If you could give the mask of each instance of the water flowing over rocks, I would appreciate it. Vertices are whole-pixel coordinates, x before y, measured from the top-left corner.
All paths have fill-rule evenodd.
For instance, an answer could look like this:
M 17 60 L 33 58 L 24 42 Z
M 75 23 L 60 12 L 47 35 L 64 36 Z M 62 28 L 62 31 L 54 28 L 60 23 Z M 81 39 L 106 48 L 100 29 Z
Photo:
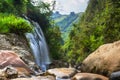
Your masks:
M 47 44 L 42 30 L 38 23 L 33 21 L 32 22 L 32 23 L 34 27 L 33 33 L 26 33 L 26 38 L 28 39 L 30 46 L 32 50 L 33 56 L 35 57 L 35 61 L 38 66 L 44 71 L 46 71 L 48 66 L 51 62 L 49 57 L 49 53 Z
M 109 76 L 112 72 L 119 71 L 120 69 L 120 41 L 115 41 L 117 42 L 106 44 L 105 44 L 101 46 L 95 51 L 92 53 L 84 60 L 82 65 L 81 68 L 83 72 L 90 72 L 100 74 L 107 76 Z
M 78 67 L 80 67 L 80 69 L 79 71 L 74 68 L 62 68 L 64 67 L 68 67 L 69 65 L 70 64 L 63 62 L 65 61 L 56 61 L 52 63 L 50 68 L 52 68 L 53 69 L 49 69 L 45 72 L 42 72 L 39 67 L 39 66 L 35 64 L 33 56 L 31 53 L 30 47 L 25 37 L 23 36 L 18 35 L 10 33 L 8 34 L 0 34 L 0 80 L 39 80 L 108 80 L 108 78 L 104 76 L 107 76 L 109 77 L 110 80 L 119 80 L 120 72 L 119 73 L 120 67 L 120 57 L 119 59 L 120 53 L 120 41 L 115 42 L 113 43 L 105 44 L 101 46 L 94 52 L 87 57 Z M 58 68 L 55 68 L 56 67 Z M 96 74 L 93 74 L 94 73 Z

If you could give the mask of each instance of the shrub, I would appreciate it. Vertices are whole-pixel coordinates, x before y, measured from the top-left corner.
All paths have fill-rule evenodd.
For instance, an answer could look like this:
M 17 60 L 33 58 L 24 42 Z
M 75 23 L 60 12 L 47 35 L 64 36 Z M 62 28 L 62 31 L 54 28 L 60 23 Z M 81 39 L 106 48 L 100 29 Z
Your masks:
M 0 0 L 0 12 L 5 13 L 11 13 L 16 15 L 20 15 L 25 14 L 27 10 L 27 6 L 28 0 Z
M 32 27 L 26 20 L 19 17 L 17 17 L 13 15 L 9 14 L 10 15 L 6 14 L 2 14 L 1 12 L 0 17 L 0 33 L 15 33 L 19 34 L 23 33 L 30 32 L 32 31 Z

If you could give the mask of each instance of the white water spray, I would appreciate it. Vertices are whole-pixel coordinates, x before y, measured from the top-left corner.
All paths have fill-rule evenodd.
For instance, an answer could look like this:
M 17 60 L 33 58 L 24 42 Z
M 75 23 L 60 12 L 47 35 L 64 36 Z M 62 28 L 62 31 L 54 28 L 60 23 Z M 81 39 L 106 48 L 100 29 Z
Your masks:
M 46 71 L 47 67 L 51 62 L 49 58 L 49 54 L 48 47 L 46 43 L 46 41 L 43 33 L 38 23 L 34 22 L 33 21 L 34 28 L 34 32 L 32 33 L 27 33 L 26 36 L 29 41 L 31 49 L 32 49 L 35 60 L 37 65 L 44 71 Z

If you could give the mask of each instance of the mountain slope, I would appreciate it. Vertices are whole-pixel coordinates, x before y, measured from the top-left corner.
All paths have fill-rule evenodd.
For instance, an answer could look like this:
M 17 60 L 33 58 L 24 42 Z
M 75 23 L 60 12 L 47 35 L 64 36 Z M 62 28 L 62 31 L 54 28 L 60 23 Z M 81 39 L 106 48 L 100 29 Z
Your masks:
M 73 28 L 73 24 L 77 22 L 79 19 L 82 13 L 83 12 L 76 14 L 73 12 L 72 12 L 68 15 L 62 15 L 58 12 L 54 13 L 53 12 L 52 18 L 54 21 L 56 25 L 58 25 L 62 33 L 62 37 L 65 41 L 69 33 L 72 29 Z

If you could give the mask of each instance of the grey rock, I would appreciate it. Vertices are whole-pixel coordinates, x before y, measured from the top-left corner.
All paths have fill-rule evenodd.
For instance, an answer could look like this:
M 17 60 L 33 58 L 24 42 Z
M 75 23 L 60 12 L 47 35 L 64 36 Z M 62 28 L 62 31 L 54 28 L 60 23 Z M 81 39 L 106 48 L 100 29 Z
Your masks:
M 120 71 L 116 71 L 118 72 L 114 72 L 110 75 L 110 79 L 108 80 L 120 80 Z

